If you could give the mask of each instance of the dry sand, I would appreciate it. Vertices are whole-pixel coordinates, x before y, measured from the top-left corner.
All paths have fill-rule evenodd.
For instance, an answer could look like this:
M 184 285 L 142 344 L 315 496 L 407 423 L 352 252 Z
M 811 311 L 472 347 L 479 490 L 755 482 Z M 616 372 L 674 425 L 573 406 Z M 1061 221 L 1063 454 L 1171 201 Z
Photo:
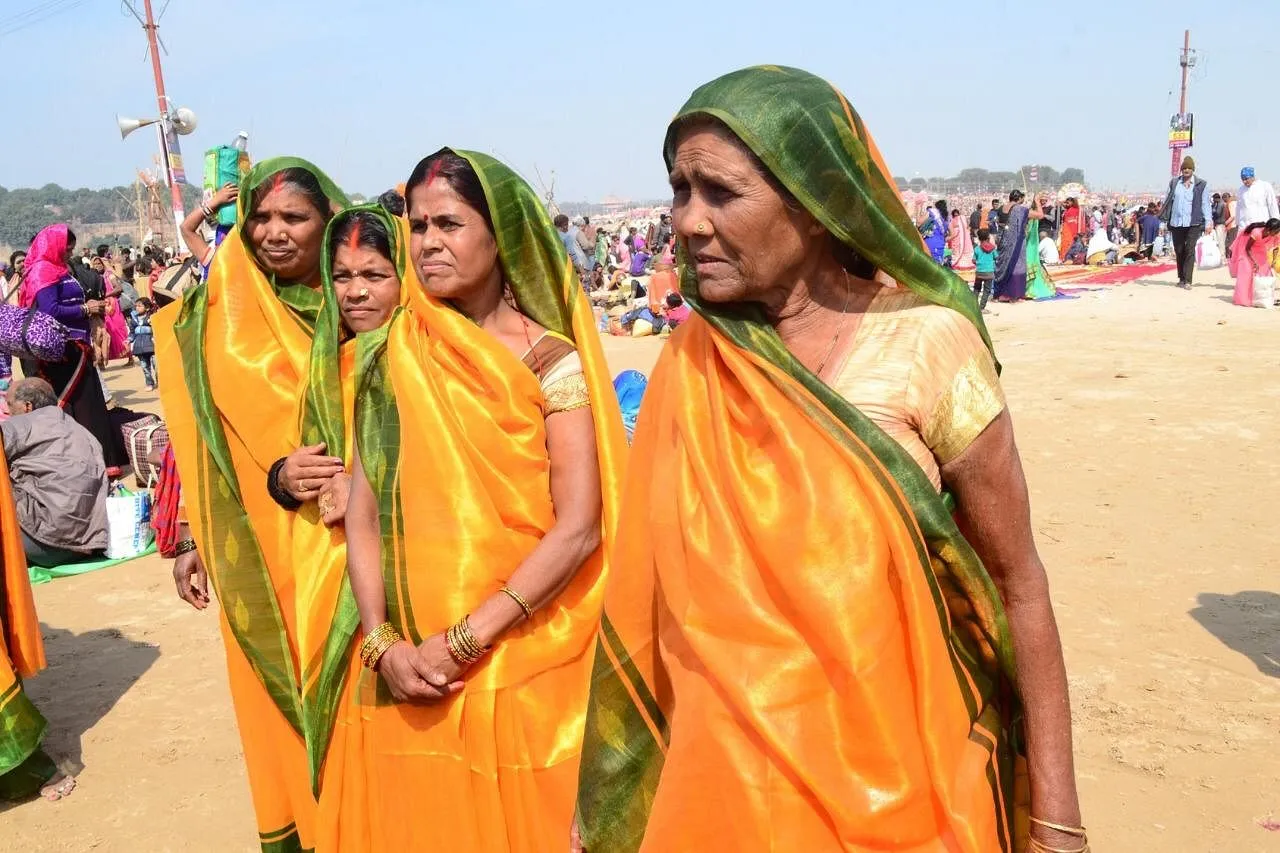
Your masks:
M 1219 270 L 1191 294 L 1157 282 L 1113 287 L 1072 300 L 998 307 L 990 318 L 1032 491 L 1035 528 L 1051 576 L 1072 686 L 1080 789 L 1095 851 L 1280 851 L 1280 833 L 1262 829 L 1258 821 L 1280 816 L 1280 763 L 1276 751 L 1280 706 L 1280 586 L 1273 515 L 1280 472 L 1280 313 L 1233 308 L 1225 273 Z M 0 812 L 0 848 L 27 851 L 253 851 L 258 849 L 214 612 L 196 613 L 175 597 L 168 563 L 152 557 L 89 576 L 56 581 L 35 590 L 51 668 L 28 684 L 30 695 L 51 721 L 47 749 L 79 775 L 80 787 L 66 802 L 27 802 Z M 613 369 L 650 367 L 662 343 L 611 339 L 605 343 Z M 139 393 L 138 368 L 116 367 L 109 374 L 123 404 L 154 409 L 154 396 Z

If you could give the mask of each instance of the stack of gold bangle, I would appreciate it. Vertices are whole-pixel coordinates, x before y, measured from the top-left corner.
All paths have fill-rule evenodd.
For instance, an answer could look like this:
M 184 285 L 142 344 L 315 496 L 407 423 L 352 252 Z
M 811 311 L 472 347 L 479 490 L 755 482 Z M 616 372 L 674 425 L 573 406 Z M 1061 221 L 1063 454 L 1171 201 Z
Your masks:
M 467 617 L 465 617 L 446 631 L 446 646 L 449 652 L 460 664 L 467 665 L 473 664 L 478 661 L 484 656 L 488 649 L 480 644 L 470 628 Z
M 526 620 L 531 619 L 533 612 L 527 600 L 519 593 L 508 586 L 502 586 L 500 592 L 506 595 L 519 605 L 525 616 Z
M 1082 846 L 1070 848 L 1061 848 L 1048 846 L 1034 838 L 1029 839 L 1028 853 L 1090 853 L 1091 848 L 1087 838 L 1085 827 L 1071 827 L 1042 820 L 1034 817 L 1029 817 L 1032 823 L 1042 826 L 1079 839 Z
M 359 651 L 362 662 L 368 669 L 376 671 L 377 666 L 382 656 L 393 646 L 403 639 L 394 626 L 388 621 L 373 630 L 364 640 Z

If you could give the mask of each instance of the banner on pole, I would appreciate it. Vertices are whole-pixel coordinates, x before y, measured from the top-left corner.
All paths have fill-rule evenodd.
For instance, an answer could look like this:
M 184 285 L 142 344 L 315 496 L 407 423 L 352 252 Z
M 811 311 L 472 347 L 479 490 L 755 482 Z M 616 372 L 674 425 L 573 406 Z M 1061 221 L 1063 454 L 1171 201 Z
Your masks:
M 178 136 L 174 123 L 168 120 L 164 121 L 165 146 L 167 155 L 167 166 L 171 183 L 187 183 Z
M 1173 114 L 1170 121 L 1169 142 L 1169 149 L 1179 149 L 1193 147 L 1193 113 L 1188 113 Z

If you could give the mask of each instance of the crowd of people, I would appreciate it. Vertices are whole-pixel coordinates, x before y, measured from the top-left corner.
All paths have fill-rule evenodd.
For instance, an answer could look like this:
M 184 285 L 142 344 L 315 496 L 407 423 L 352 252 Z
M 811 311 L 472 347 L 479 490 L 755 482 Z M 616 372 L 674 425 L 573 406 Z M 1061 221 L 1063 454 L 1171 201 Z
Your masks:
M 1280 217 L 1273 185 L 1257 180 L 1253 166 L 1242 167 L 1240 188 L 1235 192 L 1209 192 L 1206 180 L 1197 177 L 1194 157 L 1182 159 L 1180 175 L 1170 180 L 1165 198 L 1089 205 L 1079 197 L 1067 196 L 1058 203 L 1052 194 L 1036 194 L 1028 204 L 1026 192 L 1014 190 L 1005 198 L 954 201 L 943 200 L 913 211 L 917 228 L 935 262 L 959 271 L 975 270 L 974 292 L 984 310 L 990 297 L 1003 302 L 1052 297 L 1052 267 L 1174 262 L 1180 289 L 1191 289 L 1197 262 L 1196 247 L 1201 237 L 1212 237 L 1219 257 L 1230 262 L 1231 274 L 1237 280 L 1236 305 L 1254 306 L 1252 278 L 1270 279 L 1280 267 L 1280 245 L 1268 223 Z M 966 218 L 961 207 L 972 210 Z
M 663 155 L 674 193 L 671 211 L 640 222 L 552 216 L 523 178 L 489 155 L 444 147 L 410 167 L 402 188 L 355 206 L 317 166 L 296 158 L 269 159 L 207 201 L 182 227 L 188 253 L 78 252 L 71 228 L 53 224 L 10 260 L 0 291 L 63 321 L 75 341 L 65 361 L 27 363 L 9 388 L 0 511 L 6 601 L 0 716 L 26 752 L 0 769 L 0 794 L 65 796 L 72 786 L 41 751 L 38 712 L 22 697 L 21 680 L 44 664 L 30 604 L 13 565 L 101 549 L 106 483 L 123 454 L 97 367 L 130 356 L 160 395 L 171 439 L 159 496 L 178 596 L 201 611 L 217 596 L 230 682 L 263 849 L 336 851 L 448 848 L 471 851 L 902 848 L 1083 853 L 1089 849 L 1076 792 L 1066 674 L 1044 570 L 1032 539 L 1026 487 L 983 313 L 988 303 L 1052 297 L 1055 268 L 1172 262 L 1181 288 L 1192 288 L 1198 247 L 1215 246 L 1235 276 L 1237 305 L 1269 304 L 1280 257 L 1280 209 L 1273 188 L 1245 166 L 1238 189 L 1213 193 L 1188 156 L 1162 196 L 1108 203 L 1022 191 L 906 209 L 864 124 L 837 89 L 800 70 L 771 66 L 740 70 L 697 88 L 666 130 Z M 599 334 L 663 334 L 669 333 L 629 444 Z M 211 241 L 206 227 L 231 205 L 239 223 Z

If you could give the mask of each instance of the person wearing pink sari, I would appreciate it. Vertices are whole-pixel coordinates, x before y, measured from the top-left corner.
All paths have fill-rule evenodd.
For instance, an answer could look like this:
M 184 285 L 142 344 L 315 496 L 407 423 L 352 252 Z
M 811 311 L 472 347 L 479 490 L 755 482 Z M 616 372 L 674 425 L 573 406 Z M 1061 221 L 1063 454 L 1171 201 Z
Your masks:
M 1254 279 L 1258 276 L 1273 276 L 1272 264 L 1274 251 L 1280 247 L 1280 219 L 1271 219 L 1266 222 L 1252 224 L 1238 234 L 1233 244 L 1228 269 L 1236 281 L 1233 299 L 1234 304 L 1243 307 L 1254 307 Z
M 33 307 L 61 322 L 68 330 L 68 341 L 64 358 L 54 362 L 23 362 L 24 376 L 37 376 L 48 381 L 57 396 L 58 406 L 94 436 L 102 447 L 104 464 L 110 474 L 128 463 L 128 457 L 120 430 L 114 426 L 106 406 L 103 386 L 94 367 L 90 338 L 90 317 L 104 314 L 105 302 L 87 299 L 82 287 L 70 271 L 68 263 L 76 244 L 75 234 L 66 224 L 47 226 L 36 236 L 27 254 L 26 274 L 19 292 L 19 304 L 23 307 Z
M 112 297 L 107 300 L 107 305 L 104 323 L 109 340 L 109 346 L 108 359 L 112 360 L 130 357 L 130 350 L 128 344 L 128 326 L 117 298 Z
M 958 206 L 952 211 L 947 238 L 947 244 L 951 251 L 952 268 L 961 270 L 974 268 L 973 247 L 967 223 Z

